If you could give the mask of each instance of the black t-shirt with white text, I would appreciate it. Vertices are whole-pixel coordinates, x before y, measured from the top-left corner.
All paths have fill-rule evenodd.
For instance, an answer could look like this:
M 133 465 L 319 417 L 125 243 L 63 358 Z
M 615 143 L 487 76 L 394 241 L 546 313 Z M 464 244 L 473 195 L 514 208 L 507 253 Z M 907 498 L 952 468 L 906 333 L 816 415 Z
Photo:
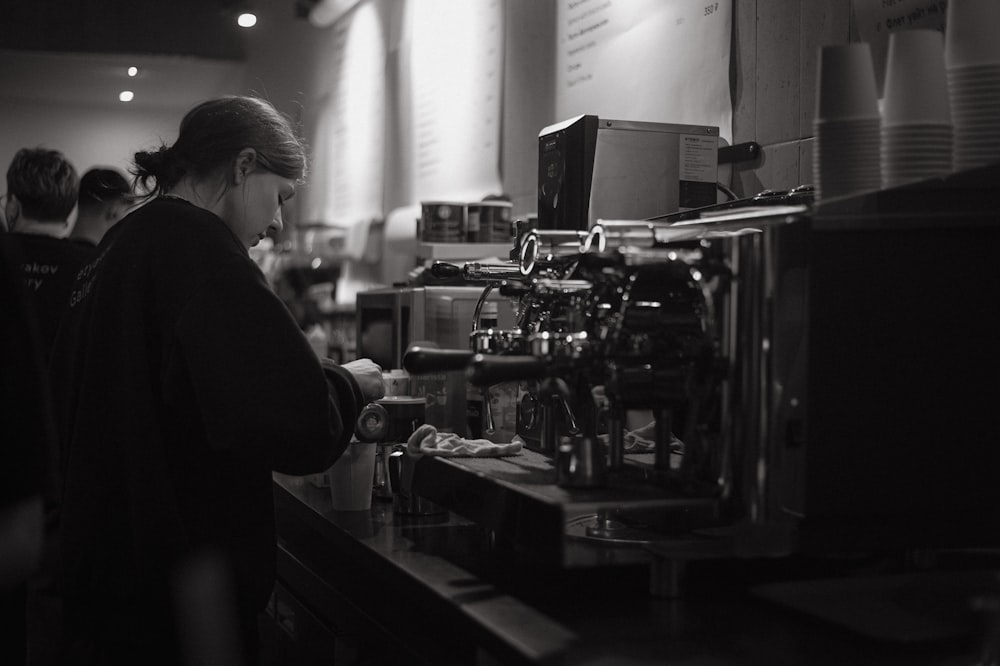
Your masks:
M 39 234 L 12 233 L 10 238 L 17 240 L 23 256 L 19 271 L 27 293 L 38 316 L 38 326 L 42 347 L 46 354 L 51 346 L 62 315 L 66 308 L 71 287 L 78 271 L 94 255 L 94 248 L 79 244 L 66 239 Z

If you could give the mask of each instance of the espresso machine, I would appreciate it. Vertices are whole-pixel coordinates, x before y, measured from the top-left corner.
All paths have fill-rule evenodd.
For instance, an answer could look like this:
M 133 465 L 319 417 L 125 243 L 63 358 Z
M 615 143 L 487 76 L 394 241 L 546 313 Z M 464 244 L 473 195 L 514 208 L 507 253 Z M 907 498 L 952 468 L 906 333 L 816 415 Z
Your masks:
M 749 557 L 866 549 L 996 545 L 1000 538 L 1000 483 L 999 422 L 991 416 L 1000 396 L 992 368 L 1000 367 L 1000 325 L 985 314 L 1000 293 L 1000 273 L 988 269 L 1000 247 L 1000 214 L 994 198 L 998 166 L 882 191 L 817 202 L 807 186 L 717 204 L 713 128 L 649 127 L 586 116 L 543 130 L 539 137 L 538 219 L 517 222 L 508 261 L 437 264 L 431 269 L 487 285 L 469 327 L 467 349 L 409 349 L 402 364 L 411 373 L 464 369 L 468 381 L 479 386 L 518 382 L 517 432 L 531 456 L 482 506 L 512 505 L 474 517 L 524 544 L 547 542 L 566 553 L 565 545 L 543 531 L 583 525 L 584 538 L 614 546 L 623 543 L 676 554 L 694 542 L 686 536 L 713 534 L 710 549 L 703 538 L 682 557 Z M 424 490 L 467 510 L 480 495 L 492 492 L 489 469 L 470 463 L 438 466 Z M 514 325 L 493 329 L 479 327 L 480 304 L 493 290 L 517 303 Z M 705 170 L 697 182 L 677 177 L 673 136 Z M 651 416 L 645 451 L 626 447 L 635 413 Z M 642 210 L 627 208 L 625 200 L 642 203 Z
M 816 203 L 807 191 L 651 220 L 601 220 L 587 230 L 546 230 L 520 224 L 509 263 L 467 263 L 458 269 L 520 300 L 515 329 L 471 332 L 470 350 L 456 356 L 473 383 L 522 382 L 517 428 L 528 448 L 551 459 L 551 482 L 568 501 L 584 498 L 598 509 L 585 525 L 586 537 L 615 544 L 641 530 L 646 547 L 667 551 L 679 532 L 726 535 L 712 556 L 767 556 L 860 549 L 996 546 L 1000 491 L 993 481 L 1000 472 L 999 427 L 991 416 L 1000 388 L 988 368 L 1000 367 L 1000 327 L 982 310 L 1000 291 L 1000 276 L 984 268 L 1000 245 L 1000 216 L 988 193 L 990 178 L 980 174 L 977 180 L 955 177 L 913 188 Z M 635 408 L 656 416 L 652 452 L 639 455 L 624 452 L 624 415 Z M 614 499 L 626 486 L 648 496 L 675 498 L 683 509 L 661 508 L 654 512 L 616 508 Z
M 506 382 L 520 382 L 517 409 L 517 434 L 529 449 L 552 461 L 551 483 L 570 492 L 602 493 L 642 487 L 677 508 L 655 518 L 685 525 L 718 523 L 722 496 L 704 424 L 718 415 L 718 395 L 712 392 L 720 377 L 714 338 L 713 304 L 706 288 L 707 275 L 692 266 L 688 250 L 612 252 L 602 229 L 585 233 L 559 231 L 545 232 L 524 227 L 511 254 L 518 260 L 500 264 L 435 265 L 431 270 L 461 273 L 466 279 L 488 282 L 483 298 L 493 289 L 519 301 L 514 329 L 477 329 L 478 311 L 470 323 L 470 347 L 468 351 L 411 348 L 404 357 L 404 367 L 413 374 L 465 366 L 468 381 L 484 388 Z M 655 539 L 647 511 L 634 518 L 617 509 L 602 509 L 573 525 L 584 529 L 589 537 L 632 542 Z M 624 441 L 626 416 L 632 410 L 645 410 L 655 415 L 655 444 L 639 465 L 635 455 L 626 461 Z M 491 418 L 487 407 L 483 418 L 488 429 Z M 683 445 L 687 455 L 678 456 Z

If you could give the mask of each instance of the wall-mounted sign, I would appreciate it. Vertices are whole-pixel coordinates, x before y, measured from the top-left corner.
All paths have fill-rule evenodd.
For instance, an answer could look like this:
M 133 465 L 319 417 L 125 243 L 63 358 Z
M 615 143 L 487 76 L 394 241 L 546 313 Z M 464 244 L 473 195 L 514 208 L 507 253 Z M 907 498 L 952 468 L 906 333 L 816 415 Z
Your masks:
M 868 42 L 870 46 L 878 91 L 881 97 L 888 49 L 889 34 L 894 31 L 913 29 L 930 29 L 944 31 L 947 5 L 947 0 L 853 0 L 853 7 L 858 33 L 862 41 Z
M 410 114 L 409 135 L 414 199 L 419 200 L 450 198 L 474 200 L 502 191 L 499 169 L 501 111 L 503 75 L 503 3 L 499 0 L 422 0 L 408 3 L 404 30 L 408 40 L 408 74 Z
M 570 0 L 558 3 L 558 22 L 556 111 L 558 120 L 588 114 L 623 120 L 693 124 L 719 126 L 721 138 L 732 143 L 732 104 L 729 87 L 729 74 L 732 9 L 732 0 L 711 1 L 695 0 Z

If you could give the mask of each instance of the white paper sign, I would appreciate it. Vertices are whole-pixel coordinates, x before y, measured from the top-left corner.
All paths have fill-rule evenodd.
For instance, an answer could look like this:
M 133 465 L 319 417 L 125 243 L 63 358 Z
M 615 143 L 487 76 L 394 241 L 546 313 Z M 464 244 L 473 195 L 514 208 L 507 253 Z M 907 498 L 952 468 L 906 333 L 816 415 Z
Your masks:
M 894 31 L 913 29 L 931 29 L 944 31 L 947 4 L 947 0 L 853 0 L 854 14 L 860 39 L 870 44 L 876 81 L 881 98 L 887 57 L 889 34 Z
M 503 72 L 503 7 L 501 0 L 420 0 L 407 3 L 406 33 L 409 40 L 409 78 L 412 103 L 411 154 L 413 158 L 413 192 L 417 200 L 447 199 L 474 200 L 502 191 L 499 169 L 501 100 Z
M 721 137 L 732 143 L 732 106 L 729 87 L 730 46 L 732 19 L 732 0 L 711 1 L 697 0 L 561 0 L 558 5 L 558 26 L 556 112 L 559 120 L 587 114 L 622 120 L 719 126 Z
M 348 17 L 331 28 L 334 42 L 328 67 L 329 75 L 329 91 L 318 102 L 312 151 L 312 168 L 305 220 L 337 226 L 351 226 L 365 220 L 381 217 L 384 176 L 385 112 L 385 46 L 381 24 L 374 6 L 370 3 L 361 6 Z

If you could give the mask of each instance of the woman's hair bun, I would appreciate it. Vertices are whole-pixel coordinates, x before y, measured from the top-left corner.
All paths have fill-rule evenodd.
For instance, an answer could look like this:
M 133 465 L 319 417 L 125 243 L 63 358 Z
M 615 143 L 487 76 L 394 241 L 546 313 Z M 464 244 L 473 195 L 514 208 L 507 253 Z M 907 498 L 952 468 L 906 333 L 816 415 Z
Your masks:
M 139 185 L 143 189 L 161 192 L 168 190 L 178 183 L 185 173 L 186 167 L 181 159 L 177 157 L 176 152 L 170 147 L 163 145 L 155 151 L 142 151 L 135 153 L 133 172 Z M 155 184 L 154 188 L 149 187 L 151 179 Z

